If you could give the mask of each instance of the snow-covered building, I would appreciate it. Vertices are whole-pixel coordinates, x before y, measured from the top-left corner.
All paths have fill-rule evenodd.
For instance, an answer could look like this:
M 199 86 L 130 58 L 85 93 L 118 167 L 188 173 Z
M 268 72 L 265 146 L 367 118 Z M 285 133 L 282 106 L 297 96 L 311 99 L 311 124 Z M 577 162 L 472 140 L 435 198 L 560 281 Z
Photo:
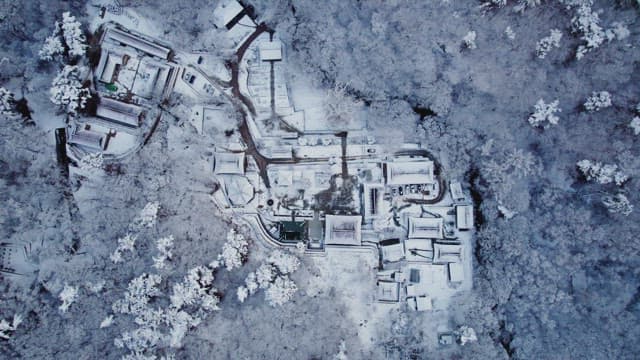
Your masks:
M 384 163 L 385 176 L 387 185 L 425 184 L 431 184 L 435 183 L 434 165 L 433 161 L 423 159 L 419 160 L 412 159 L 408 160 L 397 160 Z
M 229 202 L 232 206 L 237 207 L 245 206 L 255 198 L 255 190 L 253 186 L 245 176 L 232 175 L 230 176 L 226 176 L 222 182 L 222 186 Z
M 245 10 L 243 6 L 236 0 L 221 0 L 213 11 L 214 15 L 213 19 L 214 25 L 218 28 L 224 28 L 231 29 L 245 14 Z
M 405 257 L 407 262 L 429 262 L 433 260 L 433 240 L 429 239 L 406 239 L 404 242 L 405 253 Z
M 278 39 L 274 41 L 264 41 L 259 44 L 258 48 L 261 61 L 278 61 L 282 60 L 282 43 Z
M 465 198 L 464 194 L 462 190 L 462 187 L 460 182 L 451 182 L 449 188 L 450 186 L 450 191 L 452 198 L 454 202 L 460 202 L 465 200 Z
M 168 60 L 172 51 L 168 46 L 161 45 L 155 40 L 148 39 L 140 35 L 135 35 L 129 32 L 110 26 L 108 26 L 104 32 L 102 41 L 126 47 L 130 47 L 140 51 L 150 56 L 154 56 L 164 60 Z
M 216 152 L 214 155 L 214 162 L 213 169 L 215 175 L 225 174 L 232 175 L 245 175 L 245 153 L 242 152 L 240 153 Z
M 115 124 L 130 128 L 136 128 L 140 126 L 140 122 L 144 117 L 144 108 L 136 105 L 104 97 L 101 98 L 96 111 L 96 115 L 99 117 Z
M 399 301 L 400 288 L 400 284 L 398 282 L 388 281 L 383 281 L 379 280 L 377 283 L 377 295 L 376 297 L 379 302 L 387 302 L 394 303 Z
M 105 134 L 97 132 L 90 130 L 81 129 L 77 129 L 71 133 L 67 141 L 70 145 L 71 144 L 82 146 L 91 150 L 95 150 L 100 151 L 104 150 L 106 144 L 105 141 Z
M 464 271 L 463 264 L 459 262 L 448 263 L 448 267 L 449 281 L 453 283 L 461 283 L 464 279 Z
M 408 220 L 408 238 L 412 239 L 415 238 L 438 239 L 444 239 L 444 234 L 443 230 L 444 226 L 444 218 L 426 218 L 410 217 Z
M 365 183 L 363 186 L 362 198 L 363 206 L 363 213 L 365 220 L 378 217 L 381 215 L 383 202 L 384 192 L 384 186 L 381 184 L 375 184 Z
M 403 259 L 405 254 L 404 243 L 399 240 L 401 239 L 390 239 L 379 242 L 380 250 L 382 254 L 382 262 L 395 262 L 399 261 Z
M 105 29 L 102 39 L 100 60 L 94 71 L 95 76 L 98 81 L 108 85 L 105 91 L 123 93 L 128 91 L 141 98 L 150 99 L 154 97 L 166 98 L 172 92 L 178 72 L 176 64 L 170 61 L 172 52 L 168 46 L 162 45 L 158 41 L 139 34 L 131 33 L 120 29 L 112 25 L 108 25 Z
M 457 244 L 450 244 L 434 243 L 434 257 L 433 262 L 442 264 L 443 263 L 462 262 L 462 246 Z
M 456 209 L 456 225 L 458 230 L 470 230 L 473 226 L 474 222 L 473 215 L 473 209 L 471 205 L 460 205 L 455 207 Z
M 331 215 L 327 215 L 325 218 L 325 245 L 342 245 L 361 246 L 361 223 L 362 219 L 361 216 Z

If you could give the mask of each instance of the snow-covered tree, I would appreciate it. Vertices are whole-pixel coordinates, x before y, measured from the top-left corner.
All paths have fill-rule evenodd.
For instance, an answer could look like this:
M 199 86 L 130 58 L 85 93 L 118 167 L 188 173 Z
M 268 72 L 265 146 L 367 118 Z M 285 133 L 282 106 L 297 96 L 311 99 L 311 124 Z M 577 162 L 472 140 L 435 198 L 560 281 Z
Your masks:
M 621 193 L 619 193 L 614 195 L 610 195 L 603 197 L 602 201 L 605 206 L 610 213 L 614 214 L 619 213 L 623 215 L 627 216 L 633 212 L 633 206 L 627 197 L 627 196 Z
M 12 113 L 15 109 L 15 102 L 14 95 L 4 87 L 0 87 L 0 114 L 5 114 Z
M 576 57 L 579 61 L 588 52 L 597 48 L 603 43 L 606 38 L 605 32 L 600 25 L 600 20 L 598 12 L 592 10 L 590 2 L 584 1 L 577 7 L 577 14 L 572 19 L 572 32 L 581 34 L 581 39 L 584 43 L 579 46 L 576 53 Z
M 476 333 L 474 329 L 468 326 L 461 326 L 458 330 L 461 345 L 464 345 L 468 343 L 477 341 L 478 339 Z
M 475 31 L 469 31 L 462 39 L 464 47 L 468 48 L 469 49 L 476 49 L 477 47 L 475 40 L 476 42 L 476 37 L 477 35 Z
M 560 101 L 556 100 L 548 104 L 545 103 L 543 99 L 539 99 L 534 108 L 534 112 L 528 119 L 529 123 L 533 126 L 541 127 L 546 127 L 550 125 L 554 125 L 558 124 L 559 118 L 555 113 L 562 111 L 559 107 L 559 102 Z
M 39 54 L 40 59 L 46 61 L 52 61 L 56 56 L 64 53 L 64 47 L 61 40 L 60 36 L 55 34 L 46 38 L 42 48 L 40 49 Z M 57 24 L 56 27 L 58 34 L 59 32 L 59 28 Z
M 227 233 L 227 240 L 223 245 L 222 253 L 219 255 L 219 259 L 223 262 L 228 271 L 241 267 L 244 262 L 248 254 L 248 242 L 244 235 L 240 234 L 236 230 L 232 229 Z
M 165 268 L 167 260 L 171 260 L 173 256 L 172 250 L 174 239 L 172 235 L 160 238 L 156 242 L 156 247 L 159 253 L 159 256 L 153 256 L 154 265 L 153 266 L 157 269 L 161 269 Z
M 111 326 L 113 322 L 113 315 L 109 315 L 102 320 L 99 326 L 101 328 L 105 328 Z
M 516 34 L 510 26 L 507 26 L 506 30 L 505 28 L 505 36 L 510 40 L 515 40 L 516 36 Z
M 280 306 L 289 301 L 293 296 L 297 290 L 296 284 L 287 276 L 281 276 L 276 277 L 272 284 L 266 289 L 265 293 L 265 297 L 268 303 L 272 306 Z
M 65 12 L 60 26 L 64 40 L 70 56 L 81 56 L 85 54 L 86 48 L 86 39 L 81 29 L 81 23 L 73 16 L 69 12 Z
M 562 32 L 557 29 L 552 29 L 549 36 L 543 38 L 537 43 L 536 48 L 536 53 L 539 59 L 544 59 L 549 52 L 553 47 L 560 48 L 560 41 L 562 38 Z
M 85 69 L 77 66 L 65 65 L 54 79 L 50 91 L 50 100 L 63 111 L 72 116 L 77 115 L 78 109 L 84 109 L 87 101 L 91 96 L 90 90 L 82 86 L 81 76 Z
M 139 215 L 133 220 L 132 226 L 134 229 L 151 228 L 156 224 L 157 218 L 158 213 L 160 206 L 159 202 L 148 202 L 145 206 L 141 211 Z
M 583 174 L 587 180 L 593 180 L 601 184 L 605 184 L 614 183 L 619 186 L 620 186 L 629 179 L 628 175 L 618 169 L 618 166 L 613 164 L 605 164 L 585 159 L 577 162 L 577 167 Z
M 250 273 L 245 280 L 245 286 L 241 286 L 237 290 L 238 301 L 242 302 L 250 295 L 254 294 L 259 289 L 265 289 L 265 299 L 273 306 L 281 305 L 290 300 L 297 289 L 296 284 L 287 276 L 297 269 L 300 263 L 298 257 L 279 249 L 272 252 L 265 262 L 258 267 L 255 272 Z
M 629 124 L 629 127 L 633 129 L 634 135 L 640 135 L 640 117 L 637 116 L 633 118 Z
M 328 90 L 324 102 L 324 109 L 328 120 L 335 125 L 341 125 L 352 120 L 355 114 L 362 106 L 362 102 L 354 99 L 347 93 L 348 84 L 336 83 L 334 87 Z
M 250 272 L 245 280 L 246 287 L 249 292 L 250 295 L 254 294 L 259 288 L 259 286 L 255 272 Z
M 243 303 L 249 295 L 249 291 L 247 287 L 243 286 L 241 286 L 237 288 L 237 297 L 240 302 Z
M 123 260 L 122 256 L 124 251 L 134 252 L 135 248 L 135 243 L 138 236 L 129 233 L 122 237 L 117 240 L 118 245 L 114 252 L 110 256 L 111 261 L 115 263 L 119 263 Z
M 39 53 L 40 58 L 46 61 L 50 61 L 59 55 L 66 55 L 71 59 L 84 55 L 87 47 L 86 43 L 86 39 L 81 28 L 81 23 L 73 16 L 68 12 L 62 13 L 62 22 L 57 21 L 52 35 L 46 38 L 43 46 Z
M 626 39 L 630 34 L 630 32 L 625 24 L 619 22 L 615 22 L 612 24 L 612 28 L 610 28 L 605 31 L 605 35 L 608 41 L 611 41 L 615 39 L 620 40 Z
M 263 289 L 268 288 L 270 284 L 274 279 L 276 275 L 276 270 L 272 264 L 263 264 L 258 267 L 255 273 L 256 277 L 256 281 L 260 288 Z
M 612 104 L 611 96 L 609 92 L 605 91 L 601 91 L 599 92 L 593 92 L 591 96 L 587 98 L 586 102 L 584 104 L 585 109 L 592 112 L 597 111 L 604 108 L 610 107 Z
M 4 319 L 0 320 L 0 338 L 7 340 L 11 337 L 12 333 L 14 333 L 19 325 L 22 323 L 22 317 L 18 314 L 14 314 L 12 321 L 10 322 Z
M 277 267 L 277 268 L 281 274 L 289 274 L 294 272 L 299 267 L 300 263 L 299 259 L 295 256 L 282 250 L 278 249 L 271 253 L 267 260 L 270 263 Z
M 60 312 L 66 313 L 71 305 L 77 300 L 78 296 L 78 288 L 65 284 L 63 290 L 59 293 L 59 298 L 63 303 L 59 306 Z

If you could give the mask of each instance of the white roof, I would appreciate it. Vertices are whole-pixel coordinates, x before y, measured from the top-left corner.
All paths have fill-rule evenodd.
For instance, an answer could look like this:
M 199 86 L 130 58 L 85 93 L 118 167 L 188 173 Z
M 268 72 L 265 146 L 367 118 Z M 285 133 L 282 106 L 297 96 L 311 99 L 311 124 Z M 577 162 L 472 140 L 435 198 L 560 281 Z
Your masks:
M 382 260 L 392 262 L 400 261 L 404 256 L 404 248 L 402 242 L 398 242 L 397 244 L 381 246 L 382 256 Z
M 361 245 L 361 216 L 328 215 L 325 218 L 325 245 Z
M 103 69 L 102 74 L 100 74 L 100 80 L 106 83 L 111 83 L 115 71 L 116 65 L 122 65 L 122 55 L 111 52 L 107 53 L 103 51 L 102 56 L 106 56 L 106 62 Z
M 464 275 L 463 264 L 458 262 L 454 262 L 456 263 L 450 263 L 448 264 L 449 270 L 449 278 L 451 282 L 462 282 L 464 279 Z
M 275 41 L 264 41 L 259 44 L 259 49 L 260 59 L 263 61 L 273 61 L 282 59 L 282 43 L 277 40 Z
M 436 243 L 434 246 L 434 263 L 441 263 L 460 262 L 462 259 L 462 249 L 461 245 L 443 244 Z
M 412 161 L 395 161 L 386 163 L 386 178 L 387 184 L 392 185 L 417 184 L 427 184 L 434 183 L 434 163 L 431 161 L 426 159 L 422 161 L 410 160 Z
M 399 302 L 399 283 L 395 282 L 383 281 L 378 281 L 377 286 L 377 300 L 387 302 Z
M 99 117 L 132 127 L 138 127 L 140 117 L 144 109 L 136 105 L 130 104 L 107 98 L 101 98 L 95 114 Z
M 460 182 L 451 182 L 450 185 L 450 190 L 452 197 L 454 201 L 464 200 L 465 198 Z
M 407 261 L 412 262 L 425 262 L 433 260 L 433 244 L 431 239 L 406 239 L 404 243 L 405 253 L 405 257 Z
M 432 310 L 433 308 L 432 300 L 430 297 L 426 296 L 419 296 L 421 297 L 416 297 L 416 310 L 419 311 L 425 311 Z
M 219 27 L 224 27 L 239 14 L 243 11 L 243 7 L 238 1 L 234 0 L 222 0 L 214 10 L 214 23 Z
M 424 218 L 410 217 L 408 223 L 409 230 L 408 234 L 408 238 L 424 238 L 441 239 L 444 237 L 443 232 L 444 221 L 443 218 Z
M 170 49 L 145 39 L 141 37 L 115 28 L 109 27 L 105 34 L 105 39 L 109 39 L 117 43 L 122 43 L 126 45 L 142 51 L 150 55 L 166 59 L 171 51 Z
M 225 191 L 229 200 L 232 205 L 239 206 L 245 205 L 253 199 L 254 195 L 254 188 L 246 177 L 237 175 L 233 175 L 227 177 L 224 182 L 225 187 Z
M 70 137 L 68 141 L 69 143 L 84 146 L 93 149 L 99 150 L 103 150 L 104 143 L 104 139 L 105 135 L 101 133 L 89 130 L 80 130 L 73 133 Z
M 216 152 L 214 155 L 214 174 L 218 175 L 221 174 L 231 174 L 244 175 L 245 153 L 221 153 Z
M 456 220 L 457 228 L 461 230 L 468 230 L 472 228 L 474 220 L 473 219 L 473 209 L 471 205 L 461 205 L 456 207 Z

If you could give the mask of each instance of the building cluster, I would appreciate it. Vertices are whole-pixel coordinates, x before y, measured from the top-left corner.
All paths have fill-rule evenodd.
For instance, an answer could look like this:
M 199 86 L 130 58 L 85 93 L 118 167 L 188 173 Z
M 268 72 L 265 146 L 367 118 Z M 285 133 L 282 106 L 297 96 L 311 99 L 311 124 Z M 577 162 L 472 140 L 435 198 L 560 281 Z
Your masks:
M 146 36 L 123 29 L 117 25 L 111 23 L 103 26 L 100 42 L 100 59 L 93 71 L 93 77 L 97 100 L 95 111 L 95 117 L 78 119 L 71 123 L 67 132 L 68 136 L 69 154 L 72 158 L 78 159 L 89 153 L 100 152 L 110 155 L 117 156 L 126 153 L 140 144 L 142 128 L 150 126 L 149 115 L 152 106 L 167 99 L 171 94 L 180 69 L 173 59 L 173 51 L 166 44 Z

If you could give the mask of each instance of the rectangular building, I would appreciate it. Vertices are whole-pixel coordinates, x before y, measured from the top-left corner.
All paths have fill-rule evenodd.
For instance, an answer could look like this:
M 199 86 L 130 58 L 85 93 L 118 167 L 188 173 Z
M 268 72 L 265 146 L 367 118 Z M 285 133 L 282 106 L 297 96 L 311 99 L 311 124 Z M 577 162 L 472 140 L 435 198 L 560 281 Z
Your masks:
M 443 218 L 424 218 L 410 217 L 408 221 L 408 238 L 416 238 L 439 239 L 444 239 L 444 234 L 443 230 L 444 226 L 444 222 Z
M 331 215 L 327 215 L 325 218 L 325 245 L 342 245 L 361 246 L 361 223 L 362 219 L 361 216 Z

